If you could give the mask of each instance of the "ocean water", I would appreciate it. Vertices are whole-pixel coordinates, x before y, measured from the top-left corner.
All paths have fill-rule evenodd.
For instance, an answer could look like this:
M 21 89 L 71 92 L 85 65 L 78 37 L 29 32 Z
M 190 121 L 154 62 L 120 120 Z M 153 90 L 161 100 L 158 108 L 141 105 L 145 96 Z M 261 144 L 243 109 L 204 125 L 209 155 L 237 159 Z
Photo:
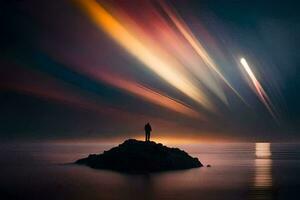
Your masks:
M 182 145 L 175 145 L 196 157 L 205 165 L 210 164 L 210 168 L 205 167 L 192 169 L 140 175 L 130 175 L 104 170 L 97 170 L 87 167 L 70 164 L 78 159 L 86 156 L 90 153 L 99 153 L 110 148 L 115 145 L 101 144 L 55 144 L 51 143 L 33 144 L 1 144 L 0 151 L 0 200 L 8 199 L 53 200 L 69 200 L 94 200 L 116 200 L 120 199 L 141 200 L 163 199 L 167 200 L 192 199 L 202 199 L 206 200 L 217 199 L 300 199 L 300 144 L 260 143 L 237 143 Z

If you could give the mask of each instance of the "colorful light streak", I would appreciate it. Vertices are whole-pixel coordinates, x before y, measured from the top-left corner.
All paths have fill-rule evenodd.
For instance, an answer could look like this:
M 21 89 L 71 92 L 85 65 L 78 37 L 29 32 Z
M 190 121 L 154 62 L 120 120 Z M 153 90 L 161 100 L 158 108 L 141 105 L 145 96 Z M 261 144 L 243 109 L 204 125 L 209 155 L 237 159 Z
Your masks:
M 275 110 L 273 105 L 265 91 L 260 83 L 255 76 L 253 72 L 247 62 L 245 58 L 241 58 L 240 61 L 244 69 L 248 75 L 254 87 L 251 87 L 254 91 L 265 106 L 271 115 L 278 124 L 279 122 L 279 121 L 276 115 L 274 110 Z
M 211 57 L 205 49 L 204 47 L 189 28 L 187 24 L 168 6 L 164 3 L 161 2 L 161 5 L 164 10 L 178 29 L 180 32 L 188 42 L 195 51 L 201 58 L 206 65 L 210 69 L 216 74 L 243 102 L 247 104 L 242 96 L 238 93 L 224 76 L 218 68 L 218 67 Z M 225 103 L 227 103 L 226 97 L 222 91 L 221 92 L 219 88 L 211 88 L 218 97 Z
M 158 49 L 154 46 L 145 45 L 143 40 L 143 36 L 137 35 L 131 30 L 125 29 L 127 28 L 122 25 L 123 23 L 119 21 L 107 11 L 100 4 L 95 1 L 91 0 L 79 0 L 77 1 L 86 12 L 96 25 L 103 30 L 117 42 L 146 66 L 170 84 L 209 110 L 213 110 L 213 106 L 206 96 L 202 91 L 198 89 L 196 85 L 192 83 L 191 79 L 186 76 L 186 70 L 178 63 L 174 60 L 170 59 L 167 54 L 162 51 L 158 51 Z
M 198 112 L 194 110 L 189 106 L 182 102 L 148 86 L 144 84 L 139 83 L 131 78 L 116 73 L 109 70 L 102 66 L 94 66 L 88 63 L 88 59 L 81 55 L 80 59 L 76 58 L 70 54 L 65 53 L 63 58 L 55 58 L 66 62 L 66 66 L 75 71 L 100 83 L 104 83 L 112 86 L 144 100 L 154 104 L 168 109 L 184 115 L 190 117 L 200 119 L 206 121 L 206 117 Z M 76 60 L 76 62 L 73 61 Z
M 202 119 L 206 119 L 198 113 L 182 103 L 158 92 L 154 90 L 143 85 L 122 77 L 118 75 L 114 75 L 113 73 L 109 72 L 104 72 L 104 70 L 97 70 L 97 68 L 87 67 L 77 67 L 78 71 L 93 78 L 98 81 L 102 81 L 117 88 L 121 89 L 139 97 L 147 101 L 166 108 L 173 111 L 177 112 L 190 117 Z
M 257 95 L 259 100 L 259 107 L 264 106 L 263 113 L 269 112 L 278 124 L 279 115 L 275 106 L 280 106 L 280 100 L 276 99 L 276 104 L 271 103 L 280 91 L 275 91 L 273 87 L 280 83 L 282 77 L 277 77 L 274 68 L 267 65 L 263 69 L 268 78 L 263 77 L 269 84 L 264 84 L 252 66 L 250 67 L 245 59 L 241 58 L 241 68 L 251 91 L 234 68 L 234 55 L 239 52 L 238 41 L 244 37 L 232 32 L 230 36 L 226 36 L 226 28 L 230 28 L 224 21 L 217 23 L 219 19 L 202 23 L 202 18 L 209 19 L 204 15 L 194 15 L 192 11 L 183 7 L 178 3 L 166 1 L 138 0 L 129 3 L 125 1 L 87 0 L 75 0 L 77 7 L 65 4 L 70 10 L 63 11 L 54 19 L 39 11 L 26 10 L 29 16 L 34 16 L 44 28 L 35 31 L 37 39 L 31 38 L 31 32 L 25 39 L 24 51 L 21 43 L 11 47 L 4 57 L 3 72 L 9 71 L 13 74 L 8 77 L 1 73 L 1 79 L 0 90 L 11 90 L 20 93 L 40 98 L 44 100 L 70 106 L 72 110 L 87 110 L 98 116 L 103 115 L 119 116 L 125 110 L 124 121 L 131 116 L 138 116 L 131 121 L 133 126 L 137 125 L 136 118 L 142 115 L 141 123 L 163 119 L 169 119 L 179 127 L 184 126 L 200 130 L 211 129 L 218 131 L 232 131 L 234 127 L 251 129 L 253 121 L 258 119 L 251 117 L 252 113 L 235 99 L 234 93 L 247 105 L 251 103 L 257 103 L 257 99 L 250 98 Z M 37 72 L 41 78 L 31 77 L 25 77 L 16 70 L 10 68 L 11 63 L 20 65 L 24 71 Z M 265 115 L 260 115 L 260 123 L 257 128 L 265 128 L 264 119 Z M 247 104 L 240 94 L 247 96 Z M 268 58 L 261 54 L 259 59 L 265 58 L 268 63 Z M 255 52 L 254 46 L 247 50 Z M 62 24 L 69 24 L 69 27 L 61 27 Z M 284 114 L 281 121 L 284 125 Z M 248 119 L 241 123 L 241 119 Z M 240 116 L 239 120 L 235 121 Z
M 12 65 L 9 72 L 0 73 L 1 80 L 5 80 L 5 84 L 0 83 L 0 91 L 11 91 L 36 97 L 47 101 L 61 104 L 71 108 L 75 108 L 79 110 L 87 111 L 99 114 L 99 116 L 104 116 L 116 122 L 126 124 L 134 122 L 140 124 L 144 123 L 145 120 L 149 120 L 155 124 L 163 124 L 163 126 L 173 126 L 173 122 L 163 119 L 143 114 L 121 109 L 117 106 L 113 106 L 100 100 L 96 94 L 92 94 L 86 91 L 80 91 L 78 87 L 63 82 L 45 74 L 32 71 L 28 69 L 26 70 Z M 191 116 L 194 117 L 198 117 L 197 113 L 190 112 Z

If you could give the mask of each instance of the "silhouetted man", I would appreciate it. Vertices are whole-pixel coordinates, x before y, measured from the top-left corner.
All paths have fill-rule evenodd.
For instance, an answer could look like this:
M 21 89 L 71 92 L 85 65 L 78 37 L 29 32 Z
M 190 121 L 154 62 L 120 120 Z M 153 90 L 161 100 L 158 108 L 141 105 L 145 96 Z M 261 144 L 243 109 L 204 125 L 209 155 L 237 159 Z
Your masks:
M 152 130 L 151 125 L 148 123 L 147 123 L 144 128 L 145 132 L 145 141 L 150 141 L 150 133 Z

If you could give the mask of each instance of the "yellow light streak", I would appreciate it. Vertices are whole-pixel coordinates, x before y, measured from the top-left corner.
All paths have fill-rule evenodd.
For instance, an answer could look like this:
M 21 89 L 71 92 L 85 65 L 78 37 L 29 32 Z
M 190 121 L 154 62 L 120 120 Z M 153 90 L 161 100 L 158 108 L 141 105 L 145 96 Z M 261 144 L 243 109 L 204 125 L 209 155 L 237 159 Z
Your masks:
M 100 4 L 93 0 L 76 0 L 80 6 L 88 15 L 99 28 L 104 31 L 119 44 L 140 61 L 147 67 L 157 74 L 160 77 L 186 95 L 200 104 L 207 109 L 214 110 L 213 106 L 204 93 L 196 87 L 196 86 L 184 73 L 181 66 L 173 60 L 168 58 L 167 56 L 162 55 L 155 51 L 157 49 L 150 45 L 145 45 L 143 42 L 143 36 L 136 34 L 132 31 L 123 26 L 121 22 L 119 21 L 107 11 Z

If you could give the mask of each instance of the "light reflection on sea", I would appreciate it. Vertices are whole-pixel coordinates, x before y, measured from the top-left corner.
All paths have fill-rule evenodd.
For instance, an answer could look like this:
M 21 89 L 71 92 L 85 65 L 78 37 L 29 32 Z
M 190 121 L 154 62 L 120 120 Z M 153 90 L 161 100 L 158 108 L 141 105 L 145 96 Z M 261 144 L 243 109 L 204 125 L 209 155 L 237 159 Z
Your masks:
M 158 173 L 146 175 L 132 175 L 122 174 L 110 171 L 91 169 L 87 167 L 68 164 L 91 153 L 97 153 L 109 149 L 113 145 L 95 144 L 67 144 L 3 144 L 0 148 L 0 166 L 1 170 L 0 199 L 109 199 L 200 199 L 299 199 L 298 190 L 300 183 L 300 144 L 258 143 L 237 143 L 182 145 L 178 146 L 198 158 L 204 165 L 211 164 L 211 168 L 204 167 L 195 169 Z

